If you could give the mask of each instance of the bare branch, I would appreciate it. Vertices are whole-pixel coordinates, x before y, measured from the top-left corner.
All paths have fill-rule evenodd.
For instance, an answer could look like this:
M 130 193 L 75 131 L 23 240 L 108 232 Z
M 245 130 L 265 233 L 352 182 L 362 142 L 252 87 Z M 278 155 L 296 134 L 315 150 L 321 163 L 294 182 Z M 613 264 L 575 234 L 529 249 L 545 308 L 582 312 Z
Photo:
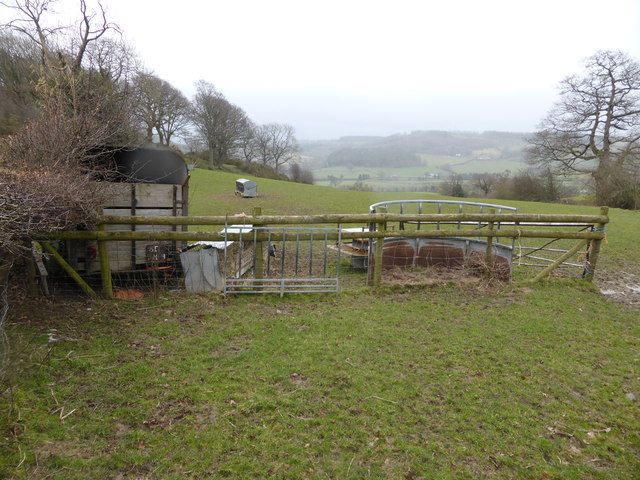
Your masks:
M 613 204 L 609 193 L 615 188 L 619 190 L 628 165 L 633 162 L 639 149 L 640 133 L 640 64 L 622 52 L 602 51 L 585 60 L 585 75 L 574 75 L 563 79 L 560 88 L 560 99 L 541 124 L 540 129 L 529 141 L 528 158 L 529 163 L 553 166 L 560 171 L 589 174 L 595 182 L 597 201 L 602 204 Z
M 119 27 L 115 24 L 111 23 L 107 21 L 105 9 L 98 0 L 98 5 L 100 12 L 100 19 L 97 26 L 92 26 L 94 19 L 98 16 L 98 12 L 89 12 L 87 7 L 86 0 L 80 0 L 80 9 L 82 17 L 78 27 L 79 31 L 79 43 L 73 68 L 75 72 L 79 72 L 81 68 L 86 50 L 89 44 L 98 40 L 110 30 L 114 30 L 120 34 Z

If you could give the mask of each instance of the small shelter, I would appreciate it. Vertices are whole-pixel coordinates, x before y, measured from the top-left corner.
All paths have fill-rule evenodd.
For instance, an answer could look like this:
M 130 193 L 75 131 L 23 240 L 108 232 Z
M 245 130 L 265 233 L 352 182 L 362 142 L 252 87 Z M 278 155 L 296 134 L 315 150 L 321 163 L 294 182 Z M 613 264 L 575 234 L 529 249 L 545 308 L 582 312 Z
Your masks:
M 188 190 L 189 174 L 186 162 L 178 152 L 155 144 L 131 149 L 120 149 L 106 153 L 99 158 L 108 167 L 109 177 L 102 180 L 108 183 L 107 190 L 108 196 L 103 208 L 104 215 L 132 216 L 188 216 Z M 112 273 L 144 271 L 166 261 L 183 246 L 172 242 L 159 246 L 157 242 L 141 241 L 108 241 L 107 245 L 110 267 Z M 79 241 L 68 241 L 61 253 L 75 270 L 82 275 L 92 275 L 100 270 L 95 242 Z M 106 231 L 136 230 L 140 231 L 151 230 L 157 231 L 166 230 L 186 229 L 186 227 L 166 226 L 124 225 L 106 225 Z
M 245 198 L 252 198 L 257 196 L 257 186 L 256 182 L 247 179 L 241 178 L 236 181 L 235 194 Z

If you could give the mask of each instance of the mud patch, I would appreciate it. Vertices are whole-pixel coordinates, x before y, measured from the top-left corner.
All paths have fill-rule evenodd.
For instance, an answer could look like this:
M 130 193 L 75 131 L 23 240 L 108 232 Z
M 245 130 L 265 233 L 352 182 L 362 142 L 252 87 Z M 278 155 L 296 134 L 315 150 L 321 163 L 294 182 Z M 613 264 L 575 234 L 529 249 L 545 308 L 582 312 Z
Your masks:
M 594 280 L 600 291 L 607 299 L 613 302 L 629 305 L 640 305 L 640 272 L 630 271 L 612 271 L 603 269 L 597 271 Z

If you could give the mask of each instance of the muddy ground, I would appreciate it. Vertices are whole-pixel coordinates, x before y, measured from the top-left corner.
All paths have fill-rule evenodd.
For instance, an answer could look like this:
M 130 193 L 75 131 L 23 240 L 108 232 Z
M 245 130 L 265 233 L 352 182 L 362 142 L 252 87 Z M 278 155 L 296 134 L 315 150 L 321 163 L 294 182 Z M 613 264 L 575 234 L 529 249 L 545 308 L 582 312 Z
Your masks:
M 598 269 L 595 276 L 595 282 L 604 296 L 611 301 L 629 305 L 640 305 L 640 264 L 628 265 L 629 269 L 619 270 Z

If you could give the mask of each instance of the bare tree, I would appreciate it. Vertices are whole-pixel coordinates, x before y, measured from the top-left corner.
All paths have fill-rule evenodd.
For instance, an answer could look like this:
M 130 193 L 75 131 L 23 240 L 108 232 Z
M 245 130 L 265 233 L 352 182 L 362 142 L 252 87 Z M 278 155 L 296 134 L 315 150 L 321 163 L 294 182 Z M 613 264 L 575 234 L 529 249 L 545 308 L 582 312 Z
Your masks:
M 46 13 L 55 2 L 55 0 L 15 0 L 13 1 L 1 1 L 0 5 L 12 9 L 17 17 L 5 24 L 5 26 L 27 38 L 37 47 L 39 52 L 40 66 L 44 69 L 55 57 L 51 51 L 53 38 L 66 27 L 58 26 L 47 26 L 44 24 Z
M 141 62 L 134 49 L 120 38 L 104 37 L 99 40 L 90 44 L 85 52 L 84 63 L 83 67 L 85 71 L 93 72 L 98 74 L 114 83 L 129 82 L 141 68 Z
M 98 27 L 91 27 L 94 17 L 83 0 L 80 4 L 81 19 L 75 29 L 66 31 L 71 35 L 80 32 L 77 41 L 61 36 L 62 29 L 47 27 L 44 20 L 53 2 L 45 0 L 17 0 L 10 5 L 6 1 L 2 5 L 11 7 L 18 17 L 6 25 L 38 50 L 39 66 L 37 77 L 29 80 L 38 99 L 39 114 L 14 134 L 4 139 L 0 144 L 1 207 L 0 254 L 4 252 L 14 253 L 19 246 L 33 234 L 75 227 L 79 223 L 90 223 L 97 213 L 101 200 L 98 184 L 94 181 L 97 167 L 94 161 L 101 146 L 126 144 L 131 138 L 130 119 L 125 85 L 113 81 L 110 71 L 87 68 L 92 48 L 112 26 L 105 20 L 102 8 Z
M 1 130 L 11 133 L 24 121 L 33 118 L 53 86 L 69 93 L 70 104 L 74 103 L 80 89 L 85 89 L 80 97 L 117 94 L 124 96 L 128 79 L 139 61 L 131 48 L 118 37 L 105 35 L 111 30 L 117 33 L 116 27 L 104 20 L 104 13 L 100 6 L 101 20 L 100 27 L 90 27 L 95 14 L 88 9 L 86 2 L 80 2 L 81 13 L 76 26 L 61 27 L 48 25 L 57 23 L 53 15 L 54 0 L 23 0 L 11 2 L 0 2 L 4 9 L 16 14 L 17 18 L 3 25 L 4 30 L 0 36 L 0 100 L 3 104 L 3 113 L 11 112 L 15 116 L 6 119 L 7 127 Z
M 479 189 L 484 195 L 486 198 L 491 192 L 495 187 L 497 180 L 497 175 L 492 174 L 488 173 L 481 173 L 479 174 L 474 174 L 472 177 L 473 185 Z
M 93 9 L 89 7 L 86 0 L 80 0 L 79 5 L 80 20 L 75 25 L 69 26 L 52 25 L 47 21 L 49 16 L 54 13 L 55 0 L 15 0 L 11 1 L 0 1 L 0 5 L 11 9 L 17 17 L 3 25 L 31 40 L 39 49 L 41 66 L 44 70 L 63 69 L 75 74 L 80 73 L 87 50 L 91 44 L 95 43 L 110 31 L 120 31 L 117 25 L 107 21 L 105 10 L 97 0 L 97 8 Z
M 119 33 L 119 27 L 115 24 L 107 22 L 105 10 L 99 1 L 97 2 L 98 10 L 90 10 L 87 6 L 86 0 L 80 0 L 80 9 L 82 17 L 78 27 L 78 37 L 72 43 L 72 51 L 76 52 L 73 58 L 72 71 L 76 73 L 80 71 L 83 65 L 83 61 L 88 46 L 94 44 L 110 30 L 117 30 Z
M 294 128 L 290 125 L 274 123 L 270 123 L 256 128 L 255 134 L 258 154 L 264 165 L 272 166 L 278 174 L 280 167 L 298 156 L 299 150 Z
M 463 179 L 461 175 L 454 173 L 452 173 L 447 179 L 442 181 L 439 185 L 438 189 L 440 194 L 456 197 L 465 197 L 466 195 L 463 186 Z
M 0 3 L 15 14 L 15 18 L 3 25 L 37 51 L 38 65 L 29 81 L 36 104 L 45 105 L 49 94 L 57 97 L 55 104 L 62 108 L 61 114 L 72 115 L 78 109 L 85 109 L 90 103 L 102 107 L 97 113 L 109 124 L 114 125 L 105 118 L 111 116 L 118 117 L 121 127 L 130 125 L 126 81 L 136 60 L 131 50 L 122 42 L 110 36 L 112 32 L 119 36 L 118 26 L 106 20 L 105 11 L 99 1 L 95 2 L 96 8 L 91 8 L 86 0 L 79 0 L 79 8 L 76 22 L 72 25 L 60 26 L 55 16 L 56 0 L 7 0 Z M 61 101 L 62 97 L 67 98 L 66 106 Z M 117 128 L 122 133 L 124 129 Z
M 310 184 L 314 184 L 314 176 L 312 170 L 304 168 L 299 163 L 295 162 L 290 164 L 289 170 L 289 174 L 292 181 L 299 183 Z
M 35 87 L 38 77 L 39 53 L 30 40 L 23 38 L 12 32 L 2 32 L 0 36 L 0 98 L 3 104 L 1 109 L 4 114 L 16 115 L 22 119 L 31 118 L 35 112 L 35 107 L 34 103 L 37 97 Z
M 601 51 L 585 60 L 585 74 L 566 77 L 560 84 L 560 99 L 542 122 L 539 131 L 530 139 L 527 154 L 529 162 L 547 166 L 560 173 L 567 174 L 587 174 L 594 180 L 597 203 L 623 207 L 627 206 L 627 201 L 618 197 L 621 190 L 639 191 L 632 179 L 637 177 L 640 166 L 640 64 L 622 51 Z
M 196 93 L 192 103 L 192 112 L 191 119 L 196 128 L 198 135 L 207 146 L 209 153 L 209 168 L 221 168 L 223 163 L 230 158 L 232 154 L 240 148 L 246 137 L 251 124 L 245 112 L 240 108 L 230 103 L 211 83 L 202 80 L 196 83 Z
M 170 146 L 172 137 L 183 133 L 190 122 L 190 117 L 191 105 L 188 99 L 183 95 L 181 91 L 167 84 L 165 85 L 171 88 L 166 88 L 166 98 L 165 108 L 161 117 L 163 119 L 160 124 L 160 131 L 159 138 L 164 141 L 165 145 Z
M 134 89 L 134 111 L 136 117 L 146 131 L 146 141 L 151 142 L 153 138 L 154 130 L 158 136 L 160 143 L 169 146 L 172 137 L 183 132 L 189 122 L 190 103 L 180 91 L 164 80 L 150 73 L 140 72 L 133 81 Z
M 259 146 L 257 140 L 256 132 L 258 128 L 250 119 L 248 119 L 247 126 L 241 139 L 239 146 L 239 156 L 245 161 L 249 163 L 259 160 Z

